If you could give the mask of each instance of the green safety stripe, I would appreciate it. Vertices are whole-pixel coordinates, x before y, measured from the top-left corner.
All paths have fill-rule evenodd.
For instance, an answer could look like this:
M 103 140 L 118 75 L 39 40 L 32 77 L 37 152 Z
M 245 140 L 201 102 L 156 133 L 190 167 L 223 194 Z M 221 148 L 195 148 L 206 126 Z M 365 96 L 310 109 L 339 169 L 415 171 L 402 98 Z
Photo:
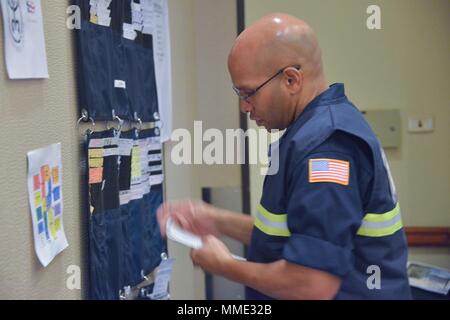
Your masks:
M 273 236 L 281 236 L 288 237 L 291 235 L 287 225 L 287 214 L 274 214 L 270 212 L 260 205 L 259 204 L 258 210 L 255 217 L 255 225 L 258 229 L 267 234 Z
M 391 235 L 398 231 L 403 227 L 401 219 L 400 208 L 398 202 L 396 206 L 393 210 L 386 213 L 378 214 L 369 213 L 364 216 L 362 223 L 356 235 L 374 237 L 379 237 Z

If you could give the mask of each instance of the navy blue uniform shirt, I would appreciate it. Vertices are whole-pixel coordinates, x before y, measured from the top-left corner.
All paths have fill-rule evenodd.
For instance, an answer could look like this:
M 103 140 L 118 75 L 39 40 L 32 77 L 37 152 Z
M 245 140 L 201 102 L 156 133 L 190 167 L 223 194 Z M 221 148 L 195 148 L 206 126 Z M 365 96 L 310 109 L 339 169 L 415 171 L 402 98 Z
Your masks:
M 265 176 L 262 197 L 256 215 L 248 257 L 249 261 L 268 263 L 283 259 L 291 263 L 327 272 L 339 277 L 342 283 L 335 299 L 411 299 L 406 269 L 407 259 L 407 246 L 395 189 L 383 150 L 375 135 L 359 111 L 345 96 L 343 84 L 334 84 L 312 101 L 286 131 L 279 141 L 271 146 L 271 168 L 278 160 L 278 173 Z M 268 299 L 269 297 L 248 287 L 246 291 L 248 299 Z M 278 158 L 274 159 L 274 151 L 278 151 Z

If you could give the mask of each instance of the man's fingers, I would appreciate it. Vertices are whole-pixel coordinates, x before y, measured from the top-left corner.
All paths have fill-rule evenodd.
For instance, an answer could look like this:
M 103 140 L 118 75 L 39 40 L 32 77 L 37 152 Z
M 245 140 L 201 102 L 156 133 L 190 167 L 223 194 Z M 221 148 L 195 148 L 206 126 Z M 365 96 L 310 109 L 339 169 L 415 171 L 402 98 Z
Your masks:
M 200 238 L 202 238 L 202 242 L 203 244 L 207 244 L 211 242 L 212 241 L 214 241 L 214 239 L 218 239 L 214 236 L 209 234 L 205 235 L 204 235 Z
M 191 249 L 190 254 L 191 260 L 194 266 L 194 267 L 198 267 L 198 265 L 196 261 L 197 254 L 197 250 L 195 249 Z
M 162 204 L 157 211 L 157 220 L 159 225 L 160 231 L 162 236 L 165 237 L 167 233 L 166 227 L 167 221 L 169 217 L 178 225 L 183 229 L 187 231 L 192 232 L 196 234 L 201 234 L 202 229 L 198 227 L 195 217 L 196 203 L 192 201 L 188 200 L 183 200 L 181 201 L 171 202 Z
M 166 210 L 166 205 L 164 204 L 160 206 L 157 211 L 157 219 L 159 226 L 161 234 L 164 238 L 166 235 L 166 224 L 168 217 L 169 216 L 167 211 Z

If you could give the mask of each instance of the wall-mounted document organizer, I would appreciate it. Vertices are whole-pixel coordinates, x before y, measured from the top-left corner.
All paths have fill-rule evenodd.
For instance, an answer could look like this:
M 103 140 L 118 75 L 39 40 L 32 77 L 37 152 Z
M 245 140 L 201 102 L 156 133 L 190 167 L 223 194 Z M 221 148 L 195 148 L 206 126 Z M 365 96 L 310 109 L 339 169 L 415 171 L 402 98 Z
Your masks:
M 81 14 L 81 28 L 76 31 L 77 55 L 77 66 L 79 90 L 79 104 L 80 114 L 86 113 L 96 121 L 103 121 L 114 120 L 115 116 L 124 120 L 149 122 L 158 121 L 159 117 L 152 35 L 148 33 L 143 33 L 143 20 L 139 0 L 123 0 L 119 1 L 103 0 L 73 0 L 74 4 L 79 6 Z
M 147 28 L 151 9 L 159 6 L 159 0 L 75 0 L 71 2 L 81 9 L 81 28 L 76 30 L 77 70 L 80 118 L 77 123 L 90 122 L 92 127 L 87 131 L 84 148 L 85 175 L 86 179 L 85 208 L 88 224 L 89 299 L 127 299 L 132 290 L 150 282 L 149 276 L 162 261 L 161 256 L 166 250 L 156 219 L 156 211 L 163 201 L 163 163 L 161 133 L 159 112 L 153 48 L 152 28 Z M 94 131 L 98 122 L 105 122 L 107 130 Z M 131 124 L 129 131 L 124 130 L 126 121 Z
M 136 130 L 121 133 L 118 137 L 116 129 L 106 131 L 89 133 L 86 140 L 88 193 L 89 259 L 89 298 L 94 299 L 119 299 L 121 291 L 127 287 L 136 287 L 161 263 L 161 253 L 165 251 L 165 245 L 162 239 L 156 219 L 156 211 L 163 199 L 163 174 L 161 140 L 157 129 L 144 129 L 136 136 Z

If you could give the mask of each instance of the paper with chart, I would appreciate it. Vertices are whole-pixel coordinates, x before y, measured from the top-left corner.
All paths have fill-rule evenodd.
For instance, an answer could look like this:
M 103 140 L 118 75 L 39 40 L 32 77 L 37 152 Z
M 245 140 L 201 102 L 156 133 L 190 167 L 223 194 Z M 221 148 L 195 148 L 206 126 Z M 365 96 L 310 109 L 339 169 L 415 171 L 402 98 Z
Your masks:
M 3 17 L 4 40 L 6 68 L 10 79 L 49 78 L 46 53 L 41 4 L 41 0 L 0 0 Z
M 60 143 L 28 152 L 28 188 L 31 218 L 34 238 L 35 250 L 38 258 L 44 267 L 48 265 L 58 253 L 65 249 L 68 245 L 63 226 L 63 212 L 62 179 L 61 144 Z

